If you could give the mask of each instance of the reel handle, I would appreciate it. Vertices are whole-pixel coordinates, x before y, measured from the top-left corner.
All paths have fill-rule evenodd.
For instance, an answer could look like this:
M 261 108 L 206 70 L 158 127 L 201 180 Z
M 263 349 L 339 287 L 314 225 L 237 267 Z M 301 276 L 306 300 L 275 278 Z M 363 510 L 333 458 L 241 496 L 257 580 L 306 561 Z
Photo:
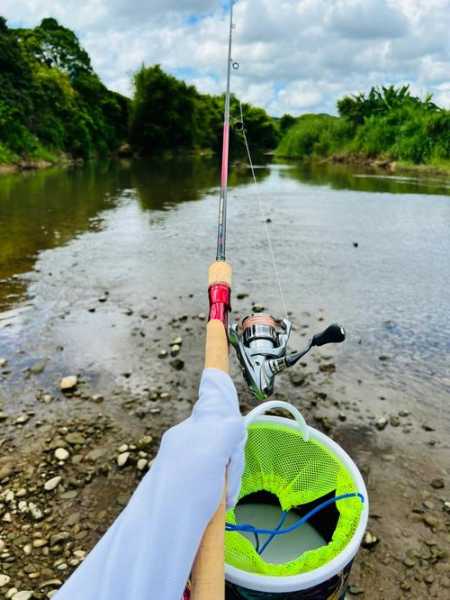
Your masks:
M 294 418 L 298 430 L 302 435 L 305 442 L 309 441 L 310 435 L 309 427 L 301 413 L 296 407 L 289 403 L 282 401 L 273 400 L 261 404 L 248 413 L 244 420 L 247 427 L 259 417 L 263 415 L 270 410 L 279 409 L 283 409 L 289 412 Z

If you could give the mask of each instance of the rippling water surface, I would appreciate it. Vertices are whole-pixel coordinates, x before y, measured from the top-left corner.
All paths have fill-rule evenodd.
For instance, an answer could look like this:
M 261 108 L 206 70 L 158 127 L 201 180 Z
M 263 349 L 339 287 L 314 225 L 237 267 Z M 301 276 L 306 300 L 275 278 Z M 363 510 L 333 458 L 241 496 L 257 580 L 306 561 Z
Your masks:
M 0 178 L 0 355 L 25 366 L 39 359 L 52 363 L 55 356 L 73 369 L 114 373 L 140 365 L 143 344 L 130 334 L 126 313 L 130 306 L 148 316 L 205 312 L 205 272 L 215 253 L 218 171 L 215 161 L 195 160 L 158 163 L 107 163 L 70 171 L 53 171 Z M 252 184 L 248 170 L 242 167 L 233 171 L 230 190 L 228 256 L 234 267 L 234 292 L 249 292 L 250 300 L 261 303 L 278 316 L 283 310 L 273 273 L 263 222 L 268 218 L 286 303 L 300 325 L 305 312 L 345 324 L 350 337 L 337 353 L 343 380 L 371 377 L 433 406 L 444 405 L 450 394 L 450 188 L 445 181 L 357 174 L 343 168 L 331 169 L 272 164 L 257 168 L 258 185 Z M 104 309 L 98 310 L 100 297 L 105 299 Z

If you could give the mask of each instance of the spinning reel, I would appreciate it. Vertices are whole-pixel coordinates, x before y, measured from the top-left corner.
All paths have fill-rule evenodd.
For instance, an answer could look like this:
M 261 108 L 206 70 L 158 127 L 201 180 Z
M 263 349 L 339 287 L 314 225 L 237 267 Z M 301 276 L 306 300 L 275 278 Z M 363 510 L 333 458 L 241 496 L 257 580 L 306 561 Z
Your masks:
M 287 353 L 287 345 L 292 329 L 292 323 L 287 319 L 278 320 L 267 314 L 246 316 L 241 322 L 233 324 L 230 329 L 229 338 L 236 351 L 246 381 L 257 400 L 262 401 L 267 399 L 273 392 L 275 378 L 278 373 L 294 365 L 315 346 L 321 346 L 331 343 L 342 343 L 345 339 L 345 332 L 343 328 L 335 323 L 331 325 L 321 333 L 313 336 L 305 348 L 300 352 Z

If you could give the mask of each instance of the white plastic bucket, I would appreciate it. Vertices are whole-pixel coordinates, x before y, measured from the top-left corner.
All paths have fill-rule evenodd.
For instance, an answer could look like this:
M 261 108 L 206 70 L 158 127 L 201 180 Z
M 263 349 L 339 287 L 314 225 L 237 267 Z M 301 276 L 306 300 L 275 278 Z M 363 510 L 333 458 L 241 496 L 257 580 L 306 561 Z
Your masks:
M 225 566 L 225 575 L 227 583 L 227 598 L 249 600 L 257 599 L 266 600 L 272 599 L 281 600 L 322 600 L 343 598 L 347 581 L 353 560 L 359 549 L 367 525 L 369 510 L 367 490 L 362 477 L 355 463 L 342 448 L 326 435 L 306 424 L 300 412 L 293 406 L 285 402 L 271 401 L 258 406 L 246 416 L 247 425 L 254 423 L 271 423 L 284 425 L 300 432 L 306 441 L 311 438 L 319 442 L 337 456 L 351 475 L 359 493 L 363 495 L 364 501 L 358 526 L 351 540 L 338 556 L 325 565 L 310 572 L 294 576 L 276 577 L 247 572 L 227 564 Z M 282 408 L 292 413 L 295 420 L 276 416 L 264 415 L 267 411 Z

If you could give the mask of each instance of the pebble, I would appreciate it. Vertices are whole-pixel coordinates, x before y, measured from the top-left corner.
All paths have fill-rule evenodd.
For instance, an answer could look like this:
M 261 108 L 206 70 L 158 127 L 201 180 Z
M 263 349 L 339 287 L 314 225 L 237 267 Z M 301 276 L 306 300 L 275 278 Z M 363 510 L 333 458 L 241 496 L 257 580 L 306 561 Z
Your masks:
M 181 346 L 183 342 L 182 338 L 179 336 L 178 336 L 171 341 L 170 346 Z
M 12 600 L 29 600 L 33 597 L 33 592 L 31 591 L 18 591 L 12 596 Z
M 148 463 L 147 459 L 139 459 L 137 463 L 137 469 L 141 471 L 145 470 L 148 464 Z
M 250 295 L 247 293 L 243 292 L 236 294 L 236 297 L 238 300 L 242 300 L 248 297 Z
M 185 366 L 185 364 L 183 360 L 178 358 L 173 360 L 170 363 L 171 367 L 178 371 L 183 370 Z
M 362 595 L 364 592 L 364 590 L 358 586 L 354 585 L 350 585 L 348 589 L 348 592 L 352 595 Z
M 412 558 L 408 557 L 406 557 L 403 561 L 404 566 L 405 566 L 408 568 L 413 568 L 416 564 L 416 563 Z
M 388 423 L 388 420 L 384 417 L 380 417 L 375 423 L 375 427 L 380 431 L 385 429 Z
M 174 357 L 178 355 L 181 350 L 181 346 L 179 345 L 175 345 L 171 346 L 171 352 L 170 352 L 172 357 Z
M 380 541 L 378 537 L 370 532 L 371 531 L 367 531 L 364 536 L 362 543 L 362 546 L 367 549 L 370 549 L 375 547 L 379 542 Z
M 202 321 L 206 320 L 206 314 L 204 313 L 199 313 L 197 316 L 198 319 Z
M 400 425 L 400 420 L 398 416 L 391 416 L 389 421 L 391 426 L 394 427 L 399 427 Z
M 69 457 L 70 455 L 68 451 L 64 448 L 57 448 L 54 453 L 55 458 L 60 461 L 66 461 Z
M 129 447 L 127 444 L 122 444 L 118 449 L 119 454 L 124 453 L 128 451 Z
M 15 421 L 15 424 L 18 425 L 26 424 L 29 420 L 31 418 L 27 415 L 23 414 L 24 415 L 20 415 Z
M 7 360 L 4 358 L 0 358 L 0 368 L 4 368 L 7 364 Z
M 68 376 L 61 379 L 59 387 L 60 387 L 60 390 L 64 392 L 73 390 L 78 384 L 78 380 L 77 376 L 73 375 L 72 376 Z
M 161 350 L 158 354 L 158 358 L 162 359 L 167 357 L 168 355 L 168 354 L 167 350 Z
M 8 575 L 0 574 L 0 588 L 3 587 L 9 583 L 11 579 Z
M 84 436 L 80 433 L 74 432 L 75 433 L 70 433 L 65 436 L 65 439 L 69 444 L 74 445 L 84 445 L 86 441 Z
M 435 517 L 434 516 L 429 514 L 425 514 L 423 517 L 423 522 L 429 527 L 433 529 L 438 527 L 439 523 L 439 520 Z
M 47 491 L 52 491 L 56 489 L 59 485 L 62 479 L 62 477 L 61 476 L 57 476 L 47 481 L 44 485 L 44 489 Z
M 265 307 L 261 304 L 257 304 L 253 305 L 253 312 L 256 313 L 262 313 L 265 309 Z
M 445 486 L 445 484 L 442 478 L 436 478 L 431 481 L 431 487 L 433 487 L 435 489 L 443 489 Z
M 91 400 L 96 403 L 100 403 L 104 401 L 104 396 L 100 394 L 96 394 L 91 397 Z
M 119 455 L 116 460 L 117 460 L 117 464 L 120 468 L 124 467 L 127 463 L 129 459 L 130 455 L 130 452 L 124 452 L 120 454 Z

